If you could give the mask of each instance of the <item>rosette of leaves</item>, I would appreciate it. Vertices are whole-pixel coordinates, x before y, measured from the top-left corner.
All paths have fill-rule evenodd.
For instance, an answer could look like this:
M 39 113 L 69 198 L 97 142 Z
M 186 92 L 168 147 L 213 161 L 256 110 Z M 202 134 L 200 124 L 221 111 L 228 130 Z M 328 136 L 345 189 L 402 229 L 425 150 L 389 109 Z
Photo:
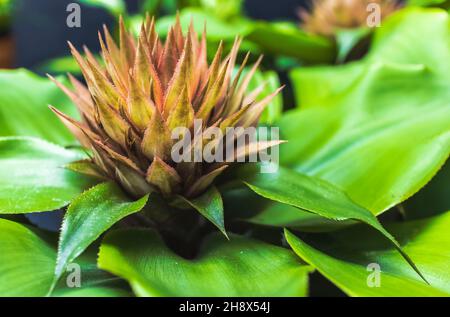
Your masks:
M 109 32 L 105 28 L 105 42 L 100 38 L 105 66 L 101 66 L 87 49 L 85 60 L 72 45 L 72 52 L 84 75 L 88 89 L 71 77 L 75 92 L 56 82 L 76 105 L 83 118 L 82 122 L 76 121 L 53 107 L 52 109 L 70 129 L 82 145 L 93 153 L 93 160 L 76 163 L 72 166 L 77 172 L 117 181 L 132 197 L 139 197 L 156 191 L 167 197 L 178 195 L 194 198 L 205 192 L 219 175 L 230 165 L 225 162 L 237 161 L 272 146 L 278 145 L 281 141 L 244 143 L 232 152 L 227 152 L 222 163 L 208 164 L 203 156 L 198 161 L 196 152 L 197 142 L 218 152 L 223 140 L 210 136 L 212 128 L 217 128 L 225 135 L 227 130 L 234 127 L 247 128 L 255 126 L 268 103 L 278 94 L 280 88 L 261 101 L 257 100 L 264 87 L 258 87 L 247 95 L 247 88 L 259 62 L 241 79 L 246 59 L 233 79 L 232 74 L 234 70 L 240 40 L 238 38 L 230 54 L 222 59 L 223 48 L 221 44 L 210 66 L 206 58 L 207 53 L 206 34 L 200 40 L 192 28 L 184 37 L 179 22 L 171 29 L 166 43 L 160 41 L 154 27 L 154 21 L 149 18 L 143 26 L 137 43 L 121 21 L 120 47 L 116 46 Z M 172 160 L 175 143 L 172 135 L 176 129 L 186 129 L 181 133 L 187 133 L 182 141 L 189 143 L 186 153 L 180 153 L 187 158 L 176 162 Z
M 179 192 L 180 199 L 172 200 L 158 191 L 135 199 L 113 176 L 107 181 L 97 178 L 98 167 L 85 160 L 96 159 L 93 152 L 80 150 L 72 136 L 48 109 L 46 104 L 54 104 L 62 112 L 76 116 L 70 103 L 52 83 L 22 70 L 0 72 L 0 82 L 5 89 L 0 90 L 0 232 L 0 294 L 28 296 L 184 296 L 304 296 L 308 294 L 309 275 L 314 269 L 350 296 L 446 296 L 450 293 L 448 213 L 424 209 L 417 220 L 380 222 L 375 217 L 380 214 L 395 215 L 393 208 L 410 197 L 424 193 L 422 189 L 442 169 L 449 155 L 448 77 L 449 35 L 448 13 L 438 10 L 404 10 L 386 20 L 385 27 L 376 31 L 373 48 L 367 58 L 357 63 L 336 67 L 316 67 L 297 70 L 293 80 L 299 91 L 300 109 L 289 112 L 275 125 L 281 128 L 282 138 L 289 140 L 280 149 L 281 165 L 276 173 L 262 175 L 258 165 L 245 164 L 229 168 L 208 190 L 196 197 Z M 20 214 L 62 209 L 66 214 L 59 236 L 37 228 Z M 164 226 L 146 222 L 149 210 L 157 211 L 157 215 L 171 215 L 165 224 L 179 228 L 177 239 L 161 230 Z M 368 278 L 376 272 L 366 271 L 371 263 L 380 267 L 380 287 L 371 287 Z M 220 219 L 223 214 L 229 240 L 206 220 Z M 446 191 L 429 189 L 438 198 L 428 201 L 430 209 L 435 200 L 445 201 Z M 95 168 L 91 176 L 75 172 L 73 162 L 85 171 L 86 165 Z M 69 288 L 76 279 L 77 266 L 81 271 L 81 288 Z M 446 187 L 445 173 L 438 180 Z M 410 215 L 406 204 L 406 217 Z

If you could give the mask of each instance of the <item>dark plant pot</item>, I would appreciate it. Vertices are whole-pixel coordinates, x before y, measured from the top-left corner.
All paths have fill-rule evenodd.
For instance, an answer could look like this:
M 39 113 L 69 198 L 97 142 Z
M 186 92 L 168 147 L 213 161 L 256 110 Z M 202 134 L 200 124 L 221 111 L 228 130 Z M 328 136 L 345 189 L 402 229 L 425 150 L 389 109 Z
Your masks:
M 15 50 L 15 46 L 13 36 L 8 33 L 0 36 L 0 69 L 5 68 L 13 68 L 14 64 Z

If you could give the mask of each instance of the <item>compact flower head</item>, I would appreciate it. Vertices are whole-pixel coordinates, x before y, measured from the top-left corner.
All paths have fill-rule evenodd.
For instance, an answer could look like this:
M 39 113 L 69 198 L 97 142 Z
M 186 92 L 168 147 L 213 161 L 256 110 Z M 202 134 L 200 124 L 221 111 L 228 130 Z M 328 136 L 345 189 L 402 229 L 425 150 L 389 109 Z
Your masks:
M 99 33 L 103 63 L 99 63 L 86 48 L 84 57 L 70 44 L 72 53 L 79 65 L 86 81 L 87 87 L 71 76 L 74 91 L 56 82 L 77 106 L 82 116 L 82 121 L 78 122 L 52 107 L 54 111 L 71 130 L 83 146 L 92 152 L 92 165 L 77 165 L 81 172 L 98 174 L 116 181 L 130 194 L 137 197 L 156 190 L 166 196 L 177 194 L 192 197 L 204 192 L 227 167 L 228 163 L 208 163 L 203 160 L 187 162 L 175 162 L 171 155 L 174 142 L 171 136 L 174 129 L 181 127 L 201 135 L 200 142 L 207 143 L 204 136 L 212 126 L 223 131 L 230 127 L 239 126 L 245 128 L 255 126 L 264 108 L 280 90 L 258 102 L 261 88 L 247 94 L 247 87 L 261 60 L 256 63 L 246 75 L 242 76 L 249 54 L 234 76 L 235 64 L 241 39 L 236 39 L 230 53 L 224 57 L 222 43 L 219 47 L 211 64 L 207 63 L 207 47 L 205 31 L 200 39 L 191 24 L 188 32 L 184 36 L 179 20 L 170 29 L 164 43 L 156 33 L 154 20 L 147 17 L 137 40 L 127 30 L 120 20 L 120 45 L 116 44 L 105 27 L 104 38 Z M 246 156 L 251 150 L 271 147 L 279 142 L 256 142 L 246 145 L 245 149 L 236 149 L 235 156 Z M 194 132 L 195 122 L 201 122 L 199 130 Z
M 367 26 L 367 19 L 370 12 L 368 8 L 371 4 L 379 6 L 380 18 L 383 19 L 397 10 L 399 6 L 397 0 L 313 0 L 311 10 L 300 10 L 299 14 L 303 22 L 302 28 L 311 33 L 328 37 L 333 37 L 338 29 L 349 29 Z

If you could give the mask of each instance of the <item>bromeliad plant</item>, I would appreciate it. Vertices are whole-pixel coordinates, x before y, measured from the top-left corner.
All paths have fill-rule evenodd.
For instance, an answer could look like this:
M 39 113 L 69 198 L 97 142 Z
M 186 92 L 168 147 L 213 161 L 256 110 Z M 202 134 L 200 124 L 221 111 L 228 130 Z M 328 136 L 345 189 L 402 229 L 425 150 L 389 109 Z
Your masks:
M 279 144 L 280 140 L 266 141 L 250 140 L 241 143 L 239 134 L 233 135 L 231 141 L 227 131 L 232 127 L 246 128 L 255 127 L 266 106 L 279 92 L 281 88 L 259 101 L 259 96 L 265 85 L 251 91 L 247 89 L 261 59 L 242 77 L 249 55 L 233 75 L 240 42 L 238 37 L 229 55 L 223 58 L 223 47 L 221 43 L 212 62 L 208 66 L 206 33 L 199 39 L 192 26 L 184 37 L 179 21 L 171 28 L 166 43 L 161 42 L 155 30 L 154 20 L 148 17 L 137 40 L 126 29 L 124 23 L 120 20 L 120 46 L 116 45 L 109 32 L 105 27 L 105 39 L 100 35 L 103 65 L 99 64 L 86 47 L 86 59 L 70 44 L 74 56 L 77 61 L 87 83 L 87 88 L 74 77 L 70 77 L 74 91 L 50 77 L 76 105 L 81 115 L 81 122 L 73 119 L 54 107 L 50 107 L 74 135 L 91 158 L 69 163 L 66 168 L 89 177 L 110 182 L 95 187 L 76 198 L 66 213 L 61 235 L 53 289 L 69 263 L 106 230 L 124 217 L 142 210 L 140 216 L 131 216 L 122 223 L 126 227 L 141 226 L 154 228 L 172 243 L 177 244 L 177 250 L 182 251 L 186 243 L 197 242 L 191 238 L 203 238 L 204 222 L 202 218 L 208 219 L 227 236 L 224 225 L 223 205 L 220 193 L 213 185 L 216 179 L 230 164 Z M 224 139 L 210 136 L 213 127 L 227 137 L 226 142 L 236 143 L 237 147 L 232 152 L 226 151 L 226 157 L 223 162 L 206 162 L 204 157 L 196 158 L 197 145 L 214 147 L 214 151 L 222 151 Z M 109 197 L 104 201 L 112 210 L 86 210 L 85 220 L 75 206 L 77 199 L 82 205 L 85 198 L 97 200 L 103 195 L 98 193 L 118 195 L 120 199 Z M 181 141 L 188 142 L 187 159 L 176 163 L 172 158 L 174 145 L 173 132 L 181 128 L 188 132 Z M 126 196 L 140 200 L 127 204 L 121 202 Z M 78 228 L 85 232 L 82 240 L 73 230 Z M 150 196 L 148 207 L 144 206 Z M 187 244 L 193 250 L 197 248 Z
M 180 165 L 168 153 L 173 144 L 167 133 L 177 126 L 192 128 L 195 118 L 204 120 L 199 132 L 203 137 L 214 128 L 255 126 L 260 113 L 277 91 L 258 99 L 261 88 L 249 89 L 249 82 L 259 63 L 246 72 L 242 66 L 234 68 L 239 39 L 225 58 L 219 53 L 207 64 L 205 34 L 199 39 L 192 28 L 184 34 L 177 22 L 165 42 L 159 40 L 150 19 L 145 23 L 137 40 L 122 27 L 119 45 L 115 44 L 108 32 L 101 38 L 103 62 L 98 62 L 87 49 L 84 57 L 72 47 L 72 52 L 81 67 L 87 86 L 71 77 L 72 88 L 62 79 L 54 80 L 79 109 L 79 116 L 52 83 L 23 71 L 0 72 L 0 118 L 7 117 L 0 131 L 0 193 L 0 295 L 45 296 L 308 296 L 308 276 L 314 269 L 350 296 L 449 296 L 449 213 L 424 211 L 419 220 L 379 222 L 376 216 L 388 211 L 395 216 L 394 208 L 415 194 L 441 169 L 439 180 L 445 185 L 449 167 L 444 165 L 450 154 L 449 58 L 436 63 L 438 57 L 450 57 L 448 13 L 440 10 L 409 9 L 393 14 L 375 34 L 370 53 L 360 61 L 338 67 L 297 68 L 291 75 L 300 108 L 287 112 L 276 124 L 287 143 L 280 146 L 280 166 L 265 174 L 258 163 L 232 164 L 226 168 L 203 161 Z M 59 210 L 65 213 L 59 236 L 37 228 L 20 214 Z M 250 155 L 255 148 L 267 149 L 280 141 L 256 143 L 236 151 L 234 157 Z M 429 188 L 418 195 L 432 191 L 441 201 L 440 192 Z M 403 216 L 412 219 L 407 202 Z M 207 144 L 212 140 L 202 137 L 199 142 Z M 53 113 L 46 108 L 46 104 L 54 104 Z M 376 268 L 381 270 L 378 288 Z M 78 138 L 81 147 L 75 143 L 72 134 Z M 58 116 L 71 132 L 57 120 Z
M 209 142 L 211 128 L 217 128 L 225 134 L 227 129 L 238 126 L 244 129 L 255 126 L 266 105 L 278 94 L 278 90 L 261 101 L 256 101 L 264 87 L 258 87 L 247 95 L 247 88 L 259 62 L 246 75 L 240 83 L 240 78 L 246 64 L 248 56 L 232 79 L 232 73 L 234 69 L 240 40 L 237 40 L 230 54 L 222 60 L 223 48 L 221 44 L 212 63 L 208 68 L 206 57 L 206 35 L 199 41 L 196 32 L 191 28 L 184 38 L 179 20 L 170 31 L 167 41 L 163 44 L 155 31 L 154 21 L 149 18 L 143 26 L 137 44 L 121 22 L 121 41 L 119 49 L 105 28 L 106 45 L 100 37 L 105 67 L 100 66 L 92 55 L 87 50 L 87 60 L 83 58 L 72 45 L 71 47 L 88 85 L 88 89 L 72 78 L 77 91 L 73 92 L 59 84 L 77 106 L 84 122 L 77 122 L 52 107 L 52 109 L 73 132 L 81 144 L 93 153 L 92 161 L 73 165 L 76 171 L 117 181 L 132 197 L 139 197 L 155 191 L 167 196 L 180 194 L 186 197 L 197 197 L 210 187 L 214 181 L 228 166 L 229 158 L 222 164 L 207 164 L 204 159 L 194 160 L 197 142 L 212 146 L 222 141 L 214 138 Z M 174 162 L 171 155 L 174 147 L 173 131 L 179 129 L 196 130 L 184 141 L 190 144 L 187 160 Z M 226 153 L 237 161 L 265 148 L 277 145 L 278 141 L 269 142 L 255 141 L 235 149 L 234 153 Z M 199 137 L 194 141 L 195 133 Z

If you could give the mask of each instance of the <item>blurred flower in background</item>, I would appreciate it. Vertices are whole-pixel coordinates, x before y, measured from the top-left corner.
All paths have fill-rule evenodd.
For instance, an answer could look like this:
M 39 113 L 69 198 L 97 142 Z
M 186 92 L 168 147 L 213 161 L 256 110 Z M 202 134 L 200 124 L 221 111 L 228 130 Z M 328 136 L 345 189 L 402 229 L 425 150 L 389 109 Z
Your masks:
M 363 27 L 371 27 L 368 23 L 368 18 L 371 13 L 380 15 L 381 20 L 387 17 L 399 8 L 398 1 L 394 0 L 314 0 L 310 10 L 300 9 L 299 14 L 302 20 L 301 28 L 311 33 L 328 37 L 334 37 L 339 29 L 353 29 Z
M 10 30 L 11 16 L 13 8 L 13 0 L 0 0 L 0 68 L 8 68 L 12 67 L 13 63 L 14 49 L 14 43 L 12 38 L 10 35 Z

